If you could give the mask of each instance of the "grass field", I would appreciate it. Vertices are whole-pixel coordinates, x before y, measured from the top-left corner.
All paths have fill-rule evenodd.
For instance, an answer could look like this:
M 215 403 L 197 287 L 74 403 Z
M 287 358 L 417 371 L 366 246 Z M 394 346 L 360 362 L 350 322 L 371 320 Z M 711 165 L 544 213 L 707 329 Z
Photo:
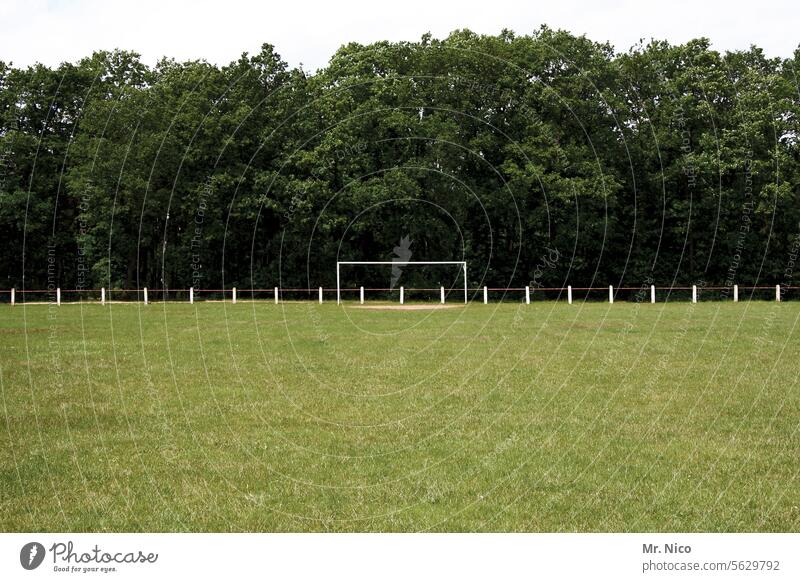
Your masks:
M 548 303 L 464 306 L 440 311 L 381 311 L 305 303 L 262 303 L 136 304 L 0 307 L 0 528 L 4 531 L 50 530 L 141 531 L 798 531 L 800 524 L 800 303 L 574 304 Z

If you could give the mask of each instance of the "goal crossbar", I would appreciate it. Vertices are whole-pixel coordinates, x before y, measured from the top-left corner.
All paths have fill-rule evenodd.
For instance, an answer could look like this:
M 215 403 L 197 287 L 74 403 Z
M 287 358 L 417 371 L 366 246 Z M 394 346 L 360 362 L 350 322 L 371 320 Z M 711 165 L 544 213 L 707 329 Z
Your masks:
M 460 265 L 463 269 L 464 291 L 464 303 L 468 303 L 467 274 L 467 261 L 397 261 L 337 261 L 336 276 L 337 304 L 341 304 L 340 267 L 343 265 L 394 265 L 400 266 L 409 265 Z

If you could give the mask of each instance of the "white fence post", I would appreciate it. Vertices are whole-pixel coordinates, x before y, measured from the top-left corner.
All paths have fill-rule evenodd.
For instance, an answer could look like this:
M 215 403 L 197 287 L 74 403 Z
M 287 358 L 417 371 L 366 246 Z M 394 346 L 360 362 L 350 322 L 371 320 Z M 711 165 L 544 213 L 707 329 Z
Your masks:
M 572 288 L 571 286 L 572 285 L 568 286 L 568 304 L 570 304 L 571 305 L 573 301 L 572 296 Z
M 62 289 L 58 288 L 56 290 L 56 295 L 57 305 L 60 306 L 61 304 L 61 290 Z
M 526 304 L 530 304 L 530 288 L 531 287 L 527 286 L 525 288 L 525 298 Z
M 445 291 L 443 286 L 441 286 L 440 289 L 440 303 L 443 304 L 445 303 Z
M 404 304 L 404 288 L 402 285 L 400 288 L 400 304 Z
M 194 288 L 192 287 L 190 287 L 189 292 L 189 298 L 190 304 L 193 304 L 194 302 Z
M 12 288 L 11 291 L 11 304 L 12 306 L 15 305 L 15 288 Z
M 364 304 L 364 296 L 365 296 L 364 292 L 364 288 L 362 285 L 360 288 L 360 304 Z
M 614 299 L 613 286 L 611 285 L 609 285 L 609 303 L 612 304 L 614 303 Z
M 237 300 L 237 291 L 236 287 L 233 287 L 232 290 L 232 304 L 236 304 Z
M 697 303 L 697 287 L 698 286 L 694 285 L 692 287 L 692 303 Z
M 148 291 L 147 287 L 145 287 L 143 288 L 143 292 L 144 304 L 147 305 L 148 303 Z
M 274 300 L 275 304 L 278 304 L 279 300 L 279 294 L 278 287 L 274 287 Z
M 488 291 L 486 286 L 484 286 L 483 289 L 483 303 L 486 304 L 488 303 Z
M 777 284 L 775 290 L 775 298 L 776 302 L 780 302 L 781 301 L 780 292 L 780 284 Z
M 736 284 L 734 285 L 733 294 L 734 292 L 733 298 L 734 302 L 738 302 L 739 298 L 738 293 L 738 284 Z
M 101 288 L 101 305 L 105 305 L 106 298 L 105 291 L 105 287 Z
M 323 302 L 323 288 L 319 286 L 318 293 L 319 304 L 322 304 Z
M 650 292 L 651 298 L 650 296 L 651 301 L 651 305 L 656 303 L 656 295 L 655 286 L 651 284 Z

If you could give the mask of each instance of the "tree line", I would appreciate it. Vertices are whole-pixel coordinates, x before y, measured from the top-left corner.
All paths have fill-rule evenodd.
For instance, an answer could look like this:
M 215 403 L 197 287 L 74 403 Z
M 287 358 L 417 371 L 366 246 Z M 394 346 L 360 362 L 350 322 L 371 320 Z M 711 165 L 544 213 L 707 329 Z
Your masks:
M 21 68 L 0 61 L 0 286 L 22 288 L 160 288 L 299 287 L 334 286 L 336 260 L 392 260 L 399 244 L 411 260 L 467 260 L 471 285 L 512 286 L 684 284 L 793 283 L 800 233 L 797 58 L 768 58 L 760 48 L 723 53 L 712 49 L 708 38 L 675 45 L 655 40 L 618 53 L 608 44 L 544 27 L 528 35 L 480 35 L 461 29 L 440 40 L 425 34 L 419 41 L 343 45 L 324 68 L 313 73 L 288 66 L 270 44 L 225 66 L 164 58 L 151 68 L 131 51 L 98 52 L 75 63 Z M 388 269 L 343 269 L 344 284 L 387 285 Z M 458 282 L 458 273 L 407 269 L 405 285 Z

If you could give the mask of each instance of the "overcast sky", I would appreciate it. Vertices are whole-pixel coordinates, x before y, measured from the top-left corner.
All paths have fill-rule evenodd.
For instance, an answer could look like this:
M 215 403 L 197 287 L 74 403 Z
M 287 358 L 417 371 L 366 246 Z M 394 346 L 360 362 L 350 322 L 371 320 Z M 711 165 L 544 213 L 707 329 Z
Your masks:
M 384 3 L 341 0 L 314 2 L 299 0 L 262 1 L 228 0 L 141 0 L 137 1 L 93 0 L 0 0 L 0 59 L 21 66 L 39 61 L 52 66 L 64 60 L 74 61 L 99 49 L 122 48 L 139 52 L 149 64 L 166 55 L 180 60 L 202 58 L 218 64 L 226 64 L 244 52 L 255 52 L 264 41 L 273 44 L 290 66 L 302 63 L 307 71 L 322 67 L 341 44 L 351 41 L 366 43 L 377 40 L 415 40 L 428 31 L 441 38 L 456 28 L 468 28 L 477 32 L 495 34 L 505 27 L 523 35 L 544 23 L 601 41 L 609 41 L 622 52 L 642 38 L 666 39 L 676 44 L 698 36 L 710 37 L 716 50 L 747 49 L 752 43 L 764 48 L 769 56 L 789 57 L 800 42 L 800 2 L 785 0 L 672 1 L 550 0 L 545 2 L 497 0 L 438 2 L 431 0 L 399 0 Z

